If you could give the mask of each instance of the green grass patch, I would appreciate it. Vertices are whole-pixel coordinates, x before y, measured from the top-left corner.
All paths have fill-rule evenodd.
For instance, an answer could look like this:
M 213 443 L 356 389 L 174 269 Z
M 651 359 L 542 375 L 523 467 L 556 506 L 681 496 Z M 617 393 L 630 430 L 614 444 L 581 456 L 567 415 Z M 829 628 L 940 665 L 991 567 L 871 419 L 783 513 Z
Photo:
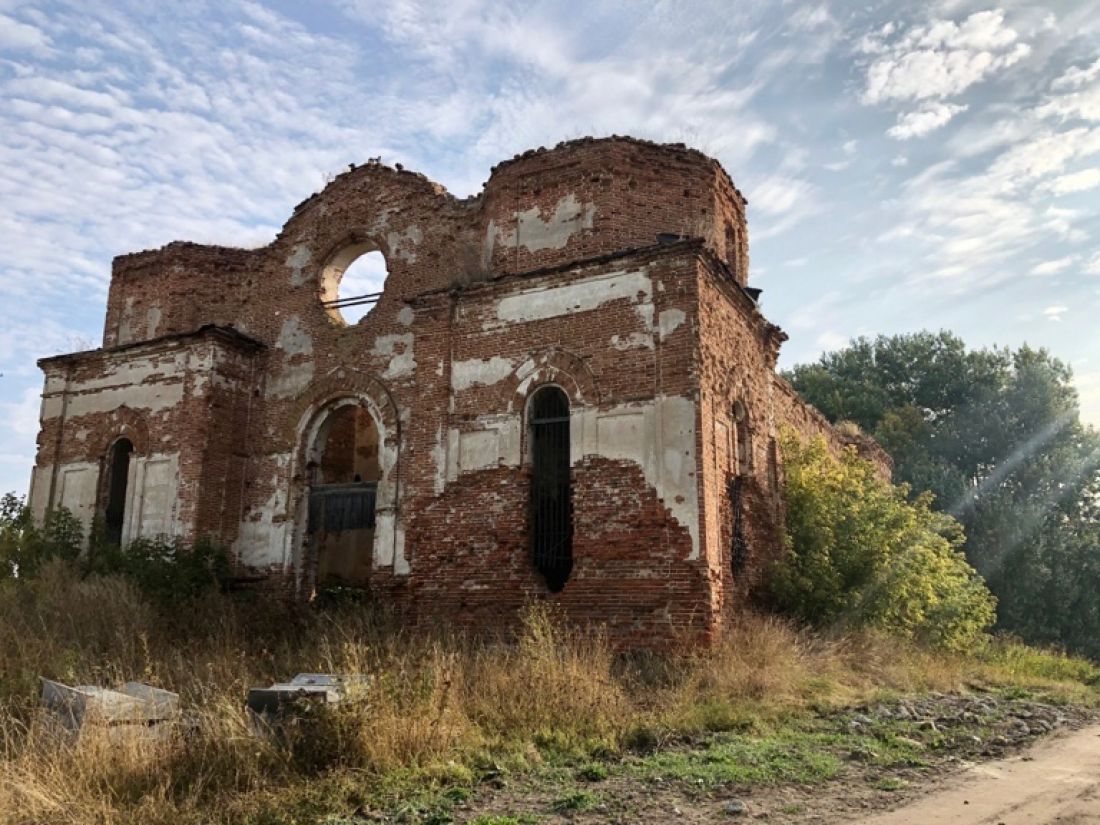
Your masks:
M 908 782 L 902 779 L 895 777 L 883 777 L 872 782 L 871 785 L 876 789 L 886 791 L 895 791 L 900 790 L 908 786 Z
M 772 736 L 758 737 L 721 737 L 700 750 L 662 752 L 643 758 L 628 769 L 636 775 L 649 779 L 670 779 L 709 786 L 731 783 L 758 785 L 784 782 L 817 783 L 837 776 L 844 763 L 816 736 L 790 732 L 784 732 Z
M 592 792 L 579 790 L 567 794 L 555 800 L 552 804 L 553 810 L 560 813 L 586 811 L 596 807 L 600 802 L 600 797 Z

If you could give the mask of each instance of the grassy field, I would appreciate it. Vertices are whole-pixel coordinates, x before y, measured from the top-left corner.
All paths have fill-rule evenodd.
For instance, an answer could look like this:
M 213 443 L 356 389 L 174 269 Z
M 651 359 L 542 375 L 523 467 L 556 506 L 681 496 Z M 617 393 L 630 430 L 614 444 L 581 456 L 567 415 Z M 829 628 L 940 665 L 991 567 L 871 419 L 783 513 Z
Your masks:
M 702 782 L 812 781 L 835 772 L 835 735 L 798 722 L 835 709 L 930 691 L 1007 688 L 1037 692 L 1056 701 L 1095 704 L 1100 693 L 1100 670 L 1088 662 L 1001 641 L 967 656 L 938 654 L 872 636 L 832 638 L 800 632 L 772 617 L 746 616 L 715 649 L 666 657 L 618 656 L 597 632 L 568 631 L 545 609 L 531 608 L 518 637 L 508 643 L 478 641 L 440 632 L 407 630 L 359 605 L 291 613 L 284 605 L 218 594 L 172 609 L 155 608 L 122 579 L 92 577 L 81 580 L 62 564 L 54 564 L 35 580 L 0 586 L 0 821 L 7 823 L 345 823 L 363 811 L 382 811 L 406 821 L 448 820 L 448 804 L 461 801 L 481 781 L 563 770 L 573 777 L 601 779 L 623 754 L 645 754 L 631 764 L 638 775 L 688 773 Z M 116 746 L 86 736 L 75 746 L 60 746 L 37 712 L 40 675 L 71 683 L 113 684 L 134 678 L 179 692 L 197 724 L 193 731 L 165 743 Z M 348 703 L 331 713 L 317 715 L 278 742 L 255 735 L 242 702 L 248 687 L 311 670 L 372 673 L 374 681 L 365 701 Z M 593 792 L 571 785 L 554 804 L 560 811 L 584 810 L 599 802 Z M 696 753 L 672 746 L 717 731 Z

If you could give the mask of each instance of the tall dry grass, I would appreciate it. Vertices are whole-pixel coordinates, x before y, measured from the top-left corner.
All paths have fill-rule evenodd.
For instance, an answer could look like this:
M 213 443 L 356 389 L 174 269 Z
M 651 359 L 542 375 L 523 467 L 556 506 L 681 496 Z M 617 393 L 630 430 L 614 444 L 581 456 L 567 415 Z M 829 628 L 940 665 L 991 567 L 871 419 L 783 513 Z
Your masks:
M 971 657 L 939 655 L 871 636 L 833 638 L 801 632 L 773 617 L 744 616 L 715 648 L 667 656 L 618 656 L 600 633 L 569 629 L 545 608 L 531 607 L 513 643 L 493 643 L 437 632 L 413 632 L 361 608 L 295 613 L 284 606 L 217 595 L 166 616 L 121 579 L 78 579 L 64 565 L 53 564 L 33 581 L 0 586 L 0 823 L 129 823 L 290 822 L 279 811 L 367 807 L 373 795 L 402 782 L 467 781 L 487 770 L 521 770 L 546 759 L 585 759 L 709 730 L 752 729 L 803 712 L 864 701 L 886 692 L 959 689 L 974 684 L 1021 684 L 1058 690 L 1068 699 L 1088 699 L 1098 671 L 1086 663 L 1005 643 Z M 112 684 L 135 678 L 179 692 L 195 725 L 159 744 L 136 739 L 120 742 L 88 736 L 71 745 L 61 741 L 38 709 L 39 675 L 71 683 Z M 242 704 L 248 687 L 310 670 L 368 673 L 374 678 L 364 701 L 347 703 L 275 738 L 257 735 Z

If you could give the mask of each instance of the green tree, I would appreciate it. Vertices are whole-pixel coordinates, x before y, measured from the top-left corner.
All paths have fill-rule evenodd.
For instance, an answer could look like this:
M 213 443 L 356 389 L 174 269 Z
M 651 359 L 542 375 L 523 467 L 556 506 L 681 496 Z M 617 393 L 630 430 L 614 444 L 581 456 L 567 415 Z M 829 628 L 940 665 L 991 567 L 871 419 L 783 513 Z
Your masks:
M 839 458 L 831 454 L 821 438 L 805 446 L 788 433 L 782 443 L 787 482 L 788 550 L 771 579 L 773 594 L 780 608 L 816 625 L 870 626 L 933 645 L 957 649 L 969 647 L 994 620 L 994 599 L 961 552 L 962 532 L 956 520 L 930 509 L 930 494 L 909 501 L 907 487 L 886 484 L 877 477 L 874 467 L 851 451 Z
M 1100 435 L 1080 423 L 1077 397 L 1069 368 L 1044 350 L 1027 347 L 971 350 L 951 332 L 857 339 L 841 351 L 826 354 L 817 363 L 796 367 L 788 376 L 800 393 L 833 420 L 850 419 L 875 436 L 895 459 L 895 480 L 909 484 L 913 496 L 931 492 L 937 508 L 956 517 L 965 526 L 967 557 L 989 583 L 999 602 L 999 625 L 1032 641 L 1058 642 L 1100 657 L 1100 616 L 1083 602 L 1100 600 L 1100 584 L 1093 572 L 1100 549 L 1100 527 L 1094 505 L 1100 498 Z

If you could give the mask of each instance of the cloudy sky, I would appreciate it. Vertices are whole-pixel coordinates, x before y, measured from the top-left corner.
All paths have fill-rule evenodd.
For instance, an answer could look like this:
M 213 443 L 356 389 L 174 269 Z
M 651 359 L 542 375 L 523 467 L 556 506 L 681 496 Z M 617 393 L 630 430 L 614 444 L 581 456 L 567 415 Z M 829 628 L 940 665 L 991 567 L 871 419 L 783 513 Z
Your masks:
M 492 164 L 523 150 L 580 136 L 616 133 L 688 143 L 719 158 L 749 200 L 753 282 L 764 289 L 764 311 L 792 335 L 782 359 L 786 366 L 842 345 L 851 335 L 949 328 L 973 344 L 1044 345 L 1074 367 L 1087 419 L 1100 424 L 1100 16 L 1091 2 L 772 2 L 560 2 L 371 0 L 138 2 L 0 0 L 0 307 L 0 490 L 25 490 L 33 457 L 41 381 L 35 358 L 98 344 L 112 256 L 181 239 L 245 246 L 267 244 L 297 203 L 351 163 L 376 156 L 422 171 L 460 196 L 477 193 Z

